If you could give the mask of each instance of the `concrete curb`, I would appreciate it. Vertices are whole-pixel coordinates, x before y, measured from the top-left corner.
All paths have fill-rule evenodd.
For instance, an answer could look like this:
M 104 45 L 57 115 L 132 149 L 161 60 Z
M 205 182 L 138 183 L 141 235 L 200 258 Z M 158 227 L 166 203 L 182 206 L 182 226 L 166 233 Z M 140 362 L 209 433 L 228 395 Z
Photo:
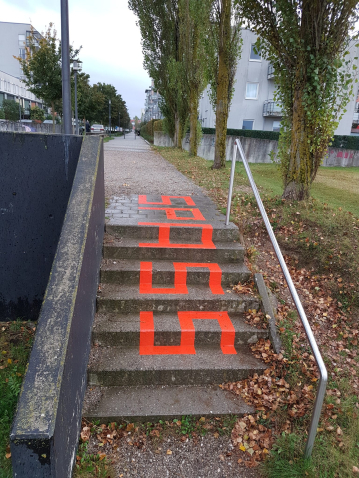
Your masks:
M 282 348 L 282 344 L 278 333 L 275 321 L 275 315 L 271 301 L 262 274 L 256 273 L 254 276 L 257 287 L 262 300 L 263 305 L 265 314 L 271 317 L 268 319 L 269 325 L 269 334 L 271 342 L 276 353 L 279 354 Z

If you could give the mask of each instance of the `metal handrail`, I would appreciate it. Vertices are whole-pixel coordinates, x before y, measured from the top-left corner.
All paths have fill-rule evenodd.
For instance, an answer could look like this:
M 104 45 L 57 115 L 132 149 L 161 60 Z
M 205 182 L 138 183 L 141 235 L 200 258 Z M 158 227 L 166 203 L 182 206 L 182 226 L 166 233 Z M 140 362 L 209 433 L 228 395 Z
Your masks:
M 305 458 L 309 458 L 311 455 L 324 398 L 328 377 L 328 373 L 318 347 L 304 310 L 278 244 L 258 191 L 245 156 L 240 140 L 236 139 L 234 146 L 229 189 L 226 219 L 226 224 L 228 226 L 231 204 L 236 157 L 236 148 L 238 148 L 255 197 L 261 214 L 274 249 L 287 283 L 289 289 L 301 320 L 320 373 L 320 380 L 308 434 L 308 437 L 305 449 Z

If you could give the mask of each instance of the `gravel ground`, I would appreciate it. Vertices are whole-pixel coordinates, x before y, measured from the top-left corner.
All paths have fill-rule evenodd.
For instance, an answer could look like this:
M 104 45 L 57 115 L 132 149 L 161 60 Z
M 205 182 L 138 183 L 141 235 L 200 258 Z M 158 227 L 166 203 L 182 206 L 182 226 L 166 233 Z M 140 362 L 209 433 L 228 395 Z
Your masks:
M 241 452 L 233 447 L 229 437 L 220 437 L 216 438 L 212 435 L 208 435 L 197 440 L 192 439 L 182 442 L 178 435 L 166 437 L 161 441 L 148 441 L 145 447 L 140 449 L 129 444 L 129 440 L 121 439 L 119 448 L 111 456 L 117 477 L 160 478 L 172 477 L 191 478 L 259 478 L 258 472 L 254 469 L 248 469 L 242 464 L 238 464 L 238 460 L 241 456 Z M 140 137 L 134 139 L 134 135 L 130 134 L 124 139 L 120 137 L 105 144 L 105 193 L 107 198 L 121 195 L 142 194 L 186 195 L 203 193 L 202 189 L 195 185 L 166 161 L 157 153 L 152 151 L 149 145 Z M 95 444 L 88 449 L 97 452 Z
M 187 442 L 182 442 L 176 437 L 171 437 L 155 446 L 144 451 L 127 444 L 119 448 L 116 456 L 118 460 L 115 466 L 116 472 L 124 477 L 159 478 L 169 477 L 188 478 L 230 478 L 234 477 L 257 478 L 259 474 L 254 470 L 238 465 L 239 452 L 234 450 L 228 438 L 207 436 L 199 438 L 197 442 L 189 438 Z

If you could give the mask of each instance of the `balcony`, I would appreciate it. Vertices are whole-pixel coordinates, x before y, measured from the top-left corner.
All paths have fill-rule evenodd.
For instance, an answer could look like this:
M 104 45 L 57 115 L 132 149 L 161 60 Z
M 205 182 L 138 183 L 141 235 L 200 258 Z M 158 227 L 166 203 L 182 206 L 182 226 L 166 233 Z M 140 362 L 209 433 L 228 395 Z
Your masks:
M 269 64 L 268 66 L 267 79 L 274 79 L 274 69 L 273 65 Z
M 263 109 L 263 116 L 268 117 L 281 117 L 282 113 L 281 106 L 276 104 L 273 100 L 268 100 L 264 102 Z

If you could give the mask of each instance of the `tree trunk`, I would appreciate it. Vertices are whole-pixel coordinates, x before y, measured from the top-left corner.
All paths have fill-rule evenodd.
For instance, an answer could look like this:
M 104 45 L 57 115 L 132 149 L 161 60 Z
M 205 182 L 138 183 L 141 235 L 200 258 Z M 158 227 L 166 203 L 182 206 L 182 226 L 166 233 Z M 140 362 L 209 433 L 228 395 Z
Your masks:
M 178 148 L 182 148 L 182 125 L 180 120 L 180 116 L 177 112 L 175 115 L 175 129 L 174 142 L 174 146 Z
M 225 166 L 226 150 L 226 140 L 227 124 L 229 105 L 229 91 L 230 73 L 228 59 L 228 52 L 229 38 L 227 37 L 231 35 L 231 0 L 222 0 L 222 9 L 219 30 L 219 52 L 218 54 L 219 60 L 217 86 L 216 119 L 215 157 L 214 158 L 213 169 L 218 169 Z
M 198 119 L 197 121 L 198 109 L 198 91 L 195 90 L 195 88 L 192 88 L 190 94 L 190 156 L 197 156 L 198 140 L 197 129 L 197 125 Z
M 53 133 L 55 133 L 55 113 L 54 102 L 51 103 L 52 113 L 53 126 L 52 129 Z
M 286 164 L 282 164 L 283 168 L 284 190 L 282 197 L 285 199 L 296 200 L 303 200 L 308 198 L 311 182 L 311 174 L 313 167 L 313 156 L 310 150 L 308 140 L 308 134 L 306 122 L 306 117 L 302 102 L 303 92 L 299 87 L 294 92 L 293 110 L 291 136 L 289 155 L 288 160 Z

